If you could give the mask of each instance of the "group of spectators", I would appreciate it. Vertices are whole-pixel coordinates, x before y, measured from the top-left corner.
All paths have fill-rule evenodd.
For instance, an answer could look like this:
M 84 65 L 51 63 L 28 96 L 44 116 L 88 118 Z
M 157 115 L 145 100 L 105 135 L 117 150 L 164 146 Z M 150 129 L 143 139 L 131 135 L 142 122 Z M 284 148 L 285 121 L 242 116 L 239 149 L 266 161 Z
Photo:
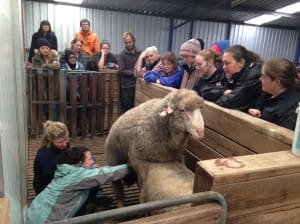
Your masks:
M 294 129 L 296 121 L 296 109 L 300 100 L 300 93 L 297 80 L 297 71 L 295 66 L 290 60 L 283 58 L 276 58 L 263 62 L 257 54 L 240 45 L 229 46 L 229 40 L 218 41 L 209 48 L 204 49 L 204 42 L 200 39 L 189 39 L 181 45 L 179 53 L 183 60 L 180 64 L 172 52 L 167 51 L 160 56 L 157 47 L 151 46 L 142 51 L 137 50 L 135 36 L 129 32 L 123 34 L 124 49 L 117 57 L 110 52 L 110 45 L 108 41 L 100 41 L 96 34 L 90 29 L 90 23 L 86 18 L 80 21 L 81 31 L 77 33 L 71 43 L 71 47 L 65 50 L 58 58 L 56 37 L 48 21 L 42 21 L 39 29 L 33 36 L 27 64 L 27 68 L 38 68 L 76 70 L 85 70 L 118 69 L 120 76 L 120 98 L 122 111 L 125 112 L 134 106 L 136 78 L 142 78 L 146 81 L 176 88 L 184 88 L 193 89 L 205 99 L 227 108 L 237 109 L 287 128 Z M 84 214 L 85 204 L 89 197 L 94 197 L 100 190 L 99 185 L 109 181 L 120 179 L 130 172 L 129 165 L 122 165 L 114 167 L 99 167 L 92 158 L 90 150 L 84 147 L 69 147 L 69 132 L 64 123 L 48 121 L 44 124 L 44 134 L 41 146 L 37 153 L 34 163 L 34 178 L 33 185 L 37 195 L 28 210 L 27 216 L 29 224 L 44 223 L 72 217 Z
M 281 57 L 263 62 L 257 54 L 240 45 L 230 46 L 228 40 L 218 41 L 209 48 L 204 49 L 204 43 L 202 39 L 190 39 L 182 44 L 179 53 L 183 60 L 180 64 L 172 52 L 167 51 L 161 57 L 156 46 L 147 47 L 144 51 L 137 50 L 135 36 L 129 32 L 125 32 L 123 36 L 124 50 L 116 56 L 110 52 L 110 43 L 105 40 L 100 42 L 98 37 L 90 28 L 90 21 L 84 18 L 80 23 L 81 29 L 75 36 L 71 43 L 71 47 L 63 52 L 58 61 L 57 46 L 57 40 L 48 21 L 42 21 L 38 32 L 33 34 L 27 67 L 42 67 L 50 69 L 83 70 L 119 69 L 120 79 L 120 97 L 122 113 L 134 106 L 136 78 L 142 77 L 146 81 L 176 88 L 183 88 L 194 89 L 205 99 L 227 108 L 237 109 L 290 129 L 294 129 L 296 117 L 295 110 L 300 100 L 297 81 L 297 71 L 295 65 L 287 59 Z

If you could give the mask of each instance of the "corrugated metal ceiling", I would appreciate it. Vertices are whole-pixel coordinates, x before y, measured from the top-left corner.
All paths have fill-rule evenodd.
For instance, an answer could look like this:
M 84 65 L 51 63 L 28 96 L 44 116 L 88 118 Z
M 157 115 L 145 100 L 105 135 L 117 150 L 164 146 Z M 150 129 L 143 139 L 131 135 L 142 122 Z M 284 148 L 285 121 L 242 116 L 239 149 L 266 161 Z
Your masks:
M 262 1 L 252 0 L 205 0 L 150 0 L 84 0 L 82 7 L 98 9 L 109 10 L 158 16 L 178 18 L 180 19 L 201 20 L 207 20 L 223 22 L 233 22 L 242 23 L 244 21 L 265 13 L 270 14 L 276 14 L 275 10 L 285 6 L 300 1 L 298 0 L 266 0 Z M 295 14 L 290 16 L 286 15 L 279 19 L 266 25 L 267 26 L 291 28 L 296 29 L 300 29 L 300 13 Z M 33 1 L 43 2 L 56 3 L 52 0 L 35 0 Z

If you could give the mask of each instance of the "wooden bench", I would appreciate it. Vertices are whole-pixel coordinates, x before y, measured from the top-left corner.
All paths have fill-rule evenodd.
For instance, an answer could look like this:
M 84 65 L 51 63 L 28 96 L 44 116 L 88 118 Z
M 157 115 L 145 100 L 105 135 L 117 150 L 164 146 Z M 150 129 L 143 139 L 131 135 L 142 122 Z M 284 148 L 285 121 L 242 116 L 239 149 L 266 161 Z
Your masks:
M 292 142 L 294 132 L 266 121 L 251 116 L 240 111 L 223 108 L 205 100 L 205 107 L 202 111 L 205 124 L 205 137 L 200 141 L 189 138 L 185 153 L 185 161 L 187 166 L 195 171 L 195 177 L 194 192 L 198 192 L 212 190 L 223 194 L 228 204 L 228 223 L 254 223 L 299 223 L 297 215 L 300 211 L 300 198 L 299 183 L 300 159 L 291 153 Z M 155 84 L 147 83 L 140 79 L 137 80 L 136 95 L 136 105 L 152 98 L 161 98 L 174 89 Z

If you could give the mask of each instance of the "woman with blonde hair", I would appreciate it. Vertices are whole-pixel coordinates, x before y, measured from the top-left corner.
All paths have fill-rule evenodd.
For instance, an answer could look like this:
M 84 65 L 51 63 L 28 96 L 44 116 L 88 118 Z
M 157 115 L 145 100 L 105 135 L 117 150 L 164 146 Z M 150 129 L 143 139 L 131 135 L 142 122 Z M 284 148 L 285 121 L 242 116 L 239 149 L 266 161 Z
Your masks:
M 36 194 L 40 193 L 51 181 L 53 179 L 55 171 L 56 171 L 57 157 L 60 153 L 69 147 L 69 132 L 67 127 L 64 123 L 47 120 L 43 125 L 44 127 L 44 131 L 41 142 L 41 145 L 37 152 L 34 162 L 34 173 L 33 186 Z
M 135 65 L 134 72 L 135 76 L 138 77 L 144 77 L 145 74 L 150 71 L 156 72 L 162 69 L 162 64 L 160 58 L 160 56 L 158 50 L 156 46 L 149 46 L 151 47 L 147 47 L 140 55 Z

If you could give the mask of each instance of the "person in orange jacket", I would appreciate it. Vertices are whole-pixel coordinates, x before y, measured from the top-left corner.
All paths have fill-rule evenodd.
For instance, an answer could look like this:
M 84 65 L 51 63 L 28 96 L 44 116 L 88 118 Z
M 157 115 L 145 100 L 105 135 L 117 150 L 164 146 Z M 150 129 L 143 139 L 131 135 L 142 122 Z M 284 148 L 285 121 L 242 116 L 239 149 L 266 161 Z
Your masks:
M 80 22 L 81 31 L 77 32 L 75 36 L 75 38 L 78 38 L 82 40 L 83 42 L 83 50 L 92 58 L 96 52 L 100 51 L 100 41 L 96 34 L 90 29 L 90 21 L 87 19 L 82 19 Z

